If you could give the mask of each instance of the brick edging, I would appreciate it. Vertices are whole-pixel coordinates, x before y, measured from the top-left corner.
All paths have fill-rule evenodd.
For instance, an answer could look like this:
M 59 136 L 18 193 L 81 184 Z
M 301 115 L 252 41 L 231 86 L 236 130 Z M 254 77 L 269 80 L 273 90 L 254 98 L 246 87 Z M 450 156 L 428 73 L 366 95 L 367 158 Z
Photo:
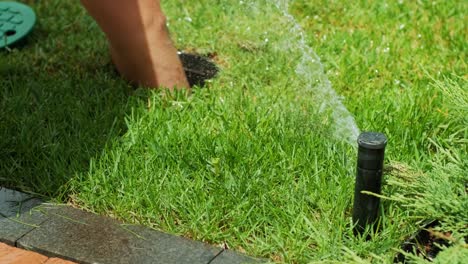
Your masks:
M 134 225 L 126 225 L 113 219 L 96 215 L 65 205 L 46 204 L 26 194 L 2 188 L 0 192 L 0 242 L 40 253 L 49 257 L 58 257 L 68 260 L 81 263 L 195 263 L 211 264 L 223 263 L 233 264 L 242 263 L 257 263 L 261 261 L 243 255 L 199 242 Z

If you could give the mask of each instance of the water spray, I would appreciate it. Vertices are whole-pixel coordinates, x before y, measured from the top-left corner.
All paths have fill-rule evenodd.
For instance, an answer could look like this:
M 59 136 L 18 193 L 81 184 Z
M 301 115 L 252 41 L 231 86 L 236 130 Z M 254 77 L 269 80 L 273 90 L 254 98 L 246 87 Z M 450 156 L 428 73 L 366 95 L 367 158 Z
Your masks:
M 366 226 L 374 224 L 378 219 L 378 211 L 380 203 L 380 198 L 368 193 L 381 194 L 382 177 L 385 149 L 387 143 L 387 139 L 385 135 L 381 133 L 369 132 L 363 132 L 358 138 L 358 149 L 357 172 L 355 187 L 354 203 L 353 214 L 352 218 L 355 225 L 355 231 L 361 233 L 365 230 Z

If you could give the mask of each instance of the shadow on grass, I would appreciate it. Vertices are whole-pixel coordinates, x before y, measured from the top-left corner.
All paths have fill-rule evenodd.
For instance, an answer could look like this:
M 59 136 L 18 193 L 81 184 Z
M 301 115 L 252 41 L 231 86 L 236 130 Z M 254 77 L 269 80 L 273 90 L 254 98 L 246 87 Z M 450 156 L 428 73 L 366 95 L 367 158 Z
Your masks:
M 2 52 L 0 56 L 0 186 L 66 199 L 63 195 L 67 188 L 67 182 L 78 173 L 88 171 L 90 159 L 98 155 L 107 143 L 123 133 L 125 129 L 124 117 L 129 106 L 131 88 L 117 78 L 108 62 L 93 61 L 92 57 L 83 58 L 83 64 L 72 60 L 67 63 L 61 63 L 61 59 L 66 60 L 66 52 L 53 61 L 45 62 L 33 57 L 37 51 L 22 50 L 10 53 Z

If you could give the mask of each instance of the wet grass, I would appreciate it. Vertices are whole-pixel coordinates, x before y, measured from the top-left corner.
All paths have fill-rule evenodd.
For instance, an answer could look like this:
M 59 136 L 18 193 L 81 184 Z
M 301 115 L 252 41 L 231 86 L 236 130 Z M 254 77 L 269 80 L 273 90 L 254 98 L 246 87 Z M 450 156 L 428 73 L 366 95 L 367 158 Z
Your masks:
M 26 47 L 0 54 L 0 185 L 41 194 L 59 201 L 66 201 L 95 212 L 215 244 L 226 244 L 235 250 L 281 262 L 392 262 L 400 243 L 428 220 L 440 220 L 443 231 L 451 230 L 451 249 L 442 251 L 440 261 L 455 256 L 462 260 L 466 255 L 466 188 L 467 154 L 466 33 L 463 26 L 466 5 L 463 1 L 419 3 L 388 3 L 295 1 L 290 10 L 307 33 L 307 42 L 321 57 L 329 78 L 362 130 L 383 131 L 390 137 L 386 164 L 393 164 L 386 174 L 383 194 L 381 232 L 370 234 L 371 240 L 353 236 L 350 216 L 354 184 L 355 149 L 332 134 L 331 109 L 320 113 L 320 99 L 314 89 L 306 89 L 293 70 L 302 51 L 288 51 L 285 43 L 297 41 L 274 6 L 252 2 L 174 1 L 164 3 L 173 37 L 180 49 L 213 54 L 222 71 L 218 78 L 188 98 L 181 94 L 164 99 L 157 92 L 140 89 L 135 91 L 114 74 L 102 34 L 77 3 L 57 0 L 33 4 L 41 21 Z

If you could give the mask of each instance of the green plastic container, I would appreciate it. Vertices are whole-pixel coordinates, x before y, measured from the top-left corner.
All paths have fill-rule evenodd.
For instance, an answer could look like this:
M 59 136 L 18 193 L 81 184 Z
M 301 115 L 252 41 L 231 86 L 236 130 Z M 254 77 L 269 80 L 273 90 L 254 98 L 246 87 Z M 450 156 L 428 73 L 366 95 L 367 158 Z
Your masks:
M 21 42 L 29 35 L 33 28 L 36 23 L 36 16 L 33 10 L 29 6 L 16 2 L 0 1 L 0 48 L 10 47 Z

